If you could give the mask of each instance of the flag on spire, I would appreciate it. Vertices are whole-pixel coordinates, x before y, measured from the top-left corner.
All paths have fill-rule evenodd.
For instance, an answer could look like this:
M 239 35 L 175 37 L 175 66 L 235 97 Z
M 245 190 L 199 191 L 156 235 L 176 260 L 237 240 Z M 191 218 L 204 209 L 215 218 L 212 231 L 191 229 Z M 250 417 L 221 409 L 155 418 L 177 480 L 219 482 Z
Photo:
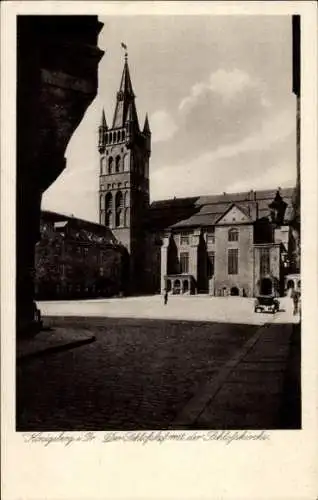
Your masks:
M 121 47 L 127 51 L 127 45 L 125 43 L 121 42 Z

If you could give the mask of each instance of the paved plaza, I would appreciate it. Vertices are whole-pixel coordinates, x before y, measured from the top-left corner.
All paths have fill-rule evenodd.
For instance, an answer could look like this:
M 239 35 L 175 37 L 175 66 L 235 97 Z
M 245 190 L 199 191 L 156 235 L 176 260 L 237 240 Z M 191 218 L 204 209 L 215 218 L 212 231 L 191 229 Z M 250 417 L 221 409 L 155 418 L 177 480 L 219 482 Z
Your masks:
M 160 297 L 148 297 L 84 302 L 40 303 L 46 326 L 75 338 L 82 332 L 91 333 L 96 338 L 94 342 L 67 350 L 25 359 L 17 368 L 17 430 L 115 430 L 180 428 L 185 429 L 270 429 L 300 426 L 300 367 L 299 332 L 291 311 L 286 309 L 274 316 L 251 313 L 252 300 L 234 298 L 214 300 L 206 297 L 172 298 L 165 307 Z M 155 318 L 161 313 L 162 319 Z
M 71 301 L 39 302 L 38 306 L 44 316 L 91 316 L 121 318 L 170 319 L 233 323 L 237 324 L 242 323 L 254 325 L 262 325 L 269 322 L 282 323 L 293 323 L 299 321 L 299 316 L 294 317 L 292 301 L 289 297 L 280 298 L 280 311 L 273 316 L 267 313 L 254 313 L 254 299 L 238 297 L 213 297 L 205 295 L 193 296 L 169 296 L 168 305 L 164 305 L 162 296 L 156 294 L 155 296 L 116 298 L 95 300 Z

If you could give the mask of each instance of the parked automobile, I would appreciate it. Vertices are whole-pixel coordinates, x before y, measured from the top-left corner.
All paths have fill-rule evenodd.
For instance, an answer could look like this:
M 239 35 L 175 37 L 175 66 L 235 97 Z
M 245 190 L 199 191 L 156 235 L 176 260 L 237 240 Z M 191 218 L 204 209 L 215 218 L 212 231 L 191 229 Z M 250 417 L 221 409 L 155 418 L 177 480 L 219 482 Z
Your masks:
M 279 309 L 279 302 L 275 297 L 274 295 L 259 295 L 255 300 L 254 308 L 254 312 L 266 312 L 275 313 L 280 310 Z

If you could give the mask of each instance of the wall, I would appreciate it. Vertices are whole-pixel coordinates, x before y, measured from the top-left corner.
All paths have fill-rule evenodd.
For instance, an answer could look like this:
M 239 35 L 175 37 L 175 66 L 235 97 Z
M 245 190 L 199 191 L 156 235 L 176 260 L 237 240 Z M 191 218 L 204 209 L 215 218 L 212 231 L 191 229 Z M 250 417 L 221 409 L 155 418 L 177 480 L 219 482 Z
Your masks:
M 253 296 L 253 225 L 232 226 L 239 230 L 239 237 L 237 242 L 228 242 L 228 232 L 231 226 L 216 226 L 215 231 L 215 293 L 217 294 L 225 286 L 228 294 L 232 287 L 238 287 L 241 295 L 243 292 L 243 287 L 247 296 Z M 228 275 L 228 248 L 239 248 L 239 256 L 238 275 Z
M 274 288 L 279 294 L 282 293 L 284 282 L 284 277 L 282 271 L 281 245 L 277 243 L 278 244 L 271 244 L 255 245 L 254 250 L 254 260 L 255 264 L 254 273 L 254 295 L 258 295 L 260 292 L 260 282 L 262 278 L 270 277 L 273 281 Z M 260 276 L 260 256 L 261 248 L 265 247 L 269 248 L 270 256 L 270 272 L 265 276 Z
M 34 323 L 34 267 L 35 245 L 40 235 L 40 210 L 42 194 L 62 172 L 66 165 L 65 150 L 72 135 L 82 119 L 87 108 L 95 97 L 97 91 L 98 63 L 103 53 L 97 47 L 98 34 L 102 26 L 95 16 L 26 16 L 17 17 L 17 188 L 17 211 L 16 312 L 17 335 L 29 335 L 39 326 Z

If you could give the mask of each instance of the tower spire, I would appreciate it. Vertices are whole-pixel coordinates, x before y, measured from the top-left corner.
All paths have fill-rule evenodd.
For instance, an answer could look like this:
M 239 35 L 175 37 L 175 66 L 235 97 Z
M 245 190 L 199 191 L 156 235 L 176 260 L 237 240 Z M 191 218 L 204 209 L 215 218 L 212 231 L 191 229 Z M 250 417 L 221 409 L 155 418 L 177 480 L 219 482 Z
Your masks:
M 105 115 L 104 109 L 103 107 L 102 112 L 101 121 L 100 126 L 106 130 L 108 129 Z
M 105 135 L 108 129 L 104 110 L 103 108 L 102 113 L 100 125 L 98 131 L 99 132 L 98 137 L 98 149 L 100 153 L 104 150 L 106 142 Z
M 151 133 L 149 123 L 148 117 L 148 113 L 146 113 L 144 125 L 143 132 L 146 135 L 150 135 Z
M 126 49 L 125 56 L 124 66 L 120 83 L 119 91 L 117 93 L 117 100 L 114 115 L 112 127 L 117 128 L 124 127 L 126 122 L 128 110 L 131 104 L 132 108 L 131 114 L 132 113 L 133 120 L 137 126 L 138 130 L 139 130 L 138 118 L 135 103 L 135 95 L 133 91 L 128 63 L 127 46 L 122 43 L 122 47 Z

